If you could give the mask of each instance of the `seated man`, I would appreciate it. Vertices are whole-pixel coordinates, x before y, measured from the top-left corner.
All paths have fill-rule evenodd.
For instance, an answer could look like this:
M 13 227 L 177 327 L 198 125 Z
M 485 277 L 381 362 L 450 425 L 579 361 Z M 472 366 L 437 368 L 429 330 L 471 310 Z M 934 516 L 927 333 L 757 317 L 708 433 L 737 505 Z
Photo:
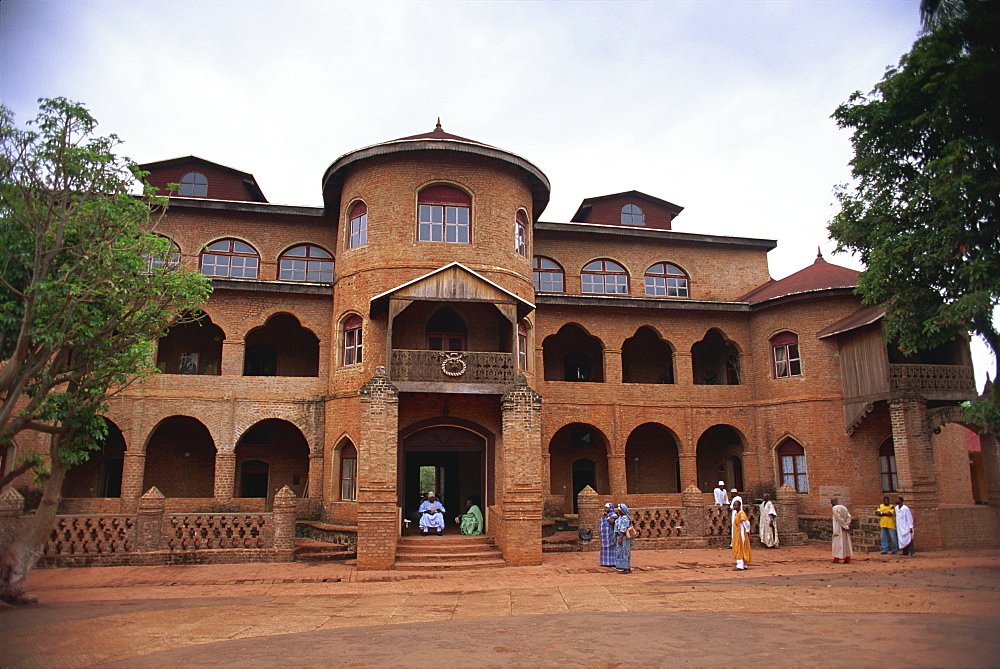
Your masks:
M 471 497 L 466 501 L 466 513 L 456 518 L 456 520 L 459 524 L 463 535 L 481 535 L 483 532 L 483 516 L 475 498 Z
M 441 503 L 437 500 L 434 491 L 429 491 L 426 498 L 422 503 L 419 508 L 420 515 L 419 526 L 422 536 L 427 536 L 430 529 L 436 530 L 437 535 L 440 536 L 444 527 L 444 520 L 443 513 L 445 509 Z

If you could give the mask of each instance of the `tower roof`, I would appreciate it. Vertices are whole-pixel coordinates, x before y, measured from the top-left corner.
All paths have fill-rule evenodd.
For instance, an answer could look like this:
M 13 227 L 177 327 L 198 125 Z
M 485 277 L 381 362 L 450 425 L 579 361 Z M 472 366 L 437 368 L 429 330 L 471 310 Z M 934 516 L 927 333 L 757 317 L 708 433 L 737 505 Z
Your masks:
M 842 288 L 853 288 L 857 286 L 859 271 L 829 263 L 819 254 L 811 265 L 780 280 L 771 280 L 737 299 L 754 304 L 790 295 Z

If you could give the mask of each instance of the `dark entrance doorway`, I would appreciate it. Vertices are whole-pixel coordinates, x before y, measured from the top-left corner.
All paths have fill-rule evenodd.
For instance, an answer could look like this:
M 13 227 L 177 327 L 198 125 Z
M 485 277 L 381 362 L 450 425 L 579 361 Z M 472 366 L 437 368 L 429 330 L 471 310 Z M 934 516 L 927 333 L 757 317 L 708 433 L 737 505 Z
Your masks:
M 596 463 L 588 459 L 577 459 L 572 466 L 573 492 L 573 513 L 578 513 L 577 496 L 587 485 L 596 490 L 597 486 L 596 481 Z
M 418 509 L 424 495 L 432 488 L 446 509 L 445 516 L 446 529 L 456 527 L 454 518 L 464 512 L 466 498 L 478 497 L 484 514 L 491 495 L 486 486 L 487 474 L 486 441 L 483 436 L 464 428 L 452 426 L 437 426 L 416 431 L 403 438 L 400 489 L 401 494 L 400 503 L 405 518 L 411 520 L 413 530 L 419 521 Z
M 249 460 L 242 463 L 241 468 L 241 496 L 245 498 L 266 498 L 268 495 L 268 485 L 269 467 L 268 463 L 258 460 Z

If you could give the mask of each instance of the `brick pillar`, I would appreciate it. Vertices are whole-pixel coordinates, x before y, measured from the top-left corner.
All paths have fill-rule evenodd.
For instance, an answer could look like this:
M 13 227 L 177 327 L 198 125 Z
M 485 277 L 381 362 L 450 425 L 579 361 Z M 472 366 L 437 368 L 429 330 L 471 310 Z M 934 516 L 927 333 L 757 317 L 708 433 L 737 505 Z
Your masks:
M 679 456 L 681 478 L 680 485 L 681 489 L 685 490 L 691 486 L 698 487 L 697 464 L 697 458 L 695 454 Z
M 151 552 L 161 550 L 162 528 L 165 505 L 165 497 L 154 485 L 140 498 L 139 503 L 135 535 L 134 548 L 135 552 Z
M 245 344 L 244 340 L 236 340 L 224 339 L 222 347 L 222 359 L 220 369 L 222 375 L 227 376 L 241 376 L 243 373 L 244 362 Z
M 682 492 L 682 504 L 684 508 L 684 531 L 686 536 L 693 537 L 703 537 L 708 535 L 708 519 L 702 491 L 695 485 L 690 485 Z
M 692 360 L 690 352 L 676 351 L 673 356 L 674 372 L 674 379 L 676 384 L 689 386 L 693 384 L 693 375 Z
M 9 486 L 0 493 L 0 548 L 9 545 L 14 539 L 20 519 L 23 514 L 24 498 L 17 490 Z
M 606 349 L 603 356 L 604 378 L 604 383 L 621 383 L 623 378 L 622 375 L 622 355 L 621 350 Z
M 310 499 L 319 501 L 326 498 L 324 482 L 324 456 L 322 450 L 310 453 L 309 460 L 307 495 Z
M 541 448 L 541 396 L 528 386 L 523 376 L 519 376 L 515 387 L 503 396 L 501 402 L 503 443 L 501 456 L 503 483 L 496 488 L 503 491 L 502 498 L 497 500 L 503 515 L 504 533 L 499 546 L 508 565 L 527 565 L 540 564 L 542 559 L 541 529 L 542 509 Z
M 590 530 L 593 534 L 595 539 L 599 539 L 599 532 L 601 519 L 603 515 L 603 506 L 600 501 L 596 492 L 589 485 L 584 487 L 577 496 L 578 512 L 578 525 L 580 530 Z
M 216 453 L 215 464 L 214 497 L 218 500 L 231 500 L 235 494 L 235 465 L 236 457 L 235 452 L 219 451 Z
M 388 380 L 384 366 L 379 365 L 373 376 L 360 390 L 361 414 L 361 429 L 358 450 L 358 531 L 357 566 L 359 570 L 382 570 L 394 566 L 397 538 L 399 534 L 396 484 L 397 477 L 398 391 Z
M 123 468 L 121 498 L 124 500 L 138 500 L 142 495 L 142 488 L 144 480 L 145 452 L 128 450 L 124 453 L 123 460 Z
M 942 544 L 938 510 L 938 497 L 932 445 L 926 422 L 926 403 L 923 398 L 904 388 L 900 395 L 889 400 L 890 415 L 899 487 L 900 492 L 914 514 L 915 535 L 921 538 L 915 541 L 918 550 L 937 548 Z
M 777 525 L 779 540 L 782 536 L 799 532 L 798 519 L 798 499 L 796 490 L 785 482 L 779 489 L 776 494 L 775 505 L 778 516 L 777 521 Z
M 1000 442 L 994 434 L 984 432 L 980 434 L 980 439 L 987 492 L 989 505 L 1000 510 Z
M 609 454 L 607 458 L 610 494 L 617 499 L 627 494 L 626 458 L 624 454 Z
M 272 515 L 274 543 L 274 548 L 277 554 L 275 558 L 279 561 L 291 561 L 293 557 L 293 552 L 295 545 L 295 526 L 297 505 L 295 493 L 286 485 L 276 493 L 273 500 Z

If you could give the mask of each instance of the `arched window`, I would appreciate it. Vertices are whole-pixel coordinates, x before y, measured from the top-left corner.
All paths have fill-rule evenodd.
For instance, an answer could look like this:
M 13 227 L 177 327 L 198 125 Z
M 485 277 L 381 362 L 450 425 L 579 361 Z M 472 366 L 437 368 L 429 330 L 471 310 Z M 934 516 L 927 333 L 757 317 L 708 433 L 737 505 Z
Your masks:
M 689 297 L 688 286 L 688 277 L 681 269 L 671 263 L 657 263 L 648 268 L 645 275 L 645 294 L 649 296 Z
M 808 481 L 805 452 L 802 446 L 795 439 L 787 438 L 778 446 L 777 453 L 782 484 L 787 483 L 800 493 L 808 492 Z
M 357 498 L 357 449 L 352 443 L 348 442 L 344 446 L 341 451 L 341 472 L 340 476 L 341 488 L 341 501 L 355 501 Z
M 208 193 L 208 181 L 204 174 L 197 172 L 189 172 L 183 176 L 179 184 L 179 189 L 178 193 L 180 196 L 195 197 L 206 197 Z
M 800 354 L 797 334 L 786 331 L 778 334 L 771 338 L 772 356 L 774 367 L 774 378 L 780 378 L 802 375 Z
M 621 221 L 622 225 L 639 226 L 644 226 L 644 214 L 639 206 L 632 204 L 627 204 L 622 207 L 621 216 Z
M 898 481 L 894 448 L 894 444 L 891 439 L 887 439 L 879 448 L 879 464 L 881 484 L 881 488 L 883 492 L 895 492 L 898 488 Z
M 347 248 L 354 248 L 363 245 L 367 243 L 367 207 L 365 203 L 359 201 L 354 204 L 349 215 L 349 234 Z
M 149 272 L 160 271 L 172 271 L 178 268 L 180 263 L 180 248 L 173 240 L 168 240 L 170 249 L 162 254 L 155 254 L 151 253 L 145 255 L 145 261 Z
M 518 368 L 522 370 L 528 370 L 528 342 L 527 329 L 523 323 L 519 323 L 518 326 L 517 342 L 518 346 Z
M 259 256 L 255 249 L 246 243 L 233 239 L 224 239 L 210 244 L 201 257 L 201 273 L 211 276 L 242 278 L 258 278 Z
M 461 190 L 447 186 L 432 186 L 421 190 L 418 199 L 418 240 L 423 241 L 457 243 L 470 243 L 470 223 L 471 197 Z
M 627 294 L 629 290 L 627 274 L 622 266 L 611 260 L 602 259 L 590 262 L 583 269 L 581 277 L 583 293 L 620 294 Z
M 285 281 L 303 281 L 321 283 L 329 283 L 333 281 L 334 271 L 334 264 L 332 255 L 318 246 L 310 244 L 302 244 L 289 249 L 282 254 L 279 259 L 279 279 Z
M 362 327 L 363 323 L 361 317 L 356 315 L 352 315 L 344 322 L 343 329 L 343 366 L 358 364 L 362 362 Z
M 528 226 L 526 218 L 523 212 L 519 210 L 516 215 L 515 220 L 515 251 L 522 256 L 527 257 L 527 230 Z
M 558 263 L 548 258 L 536 255 L 533 259 L 533 281 L 535 290 L 541 292 L 564 292 L 564 270 Z

